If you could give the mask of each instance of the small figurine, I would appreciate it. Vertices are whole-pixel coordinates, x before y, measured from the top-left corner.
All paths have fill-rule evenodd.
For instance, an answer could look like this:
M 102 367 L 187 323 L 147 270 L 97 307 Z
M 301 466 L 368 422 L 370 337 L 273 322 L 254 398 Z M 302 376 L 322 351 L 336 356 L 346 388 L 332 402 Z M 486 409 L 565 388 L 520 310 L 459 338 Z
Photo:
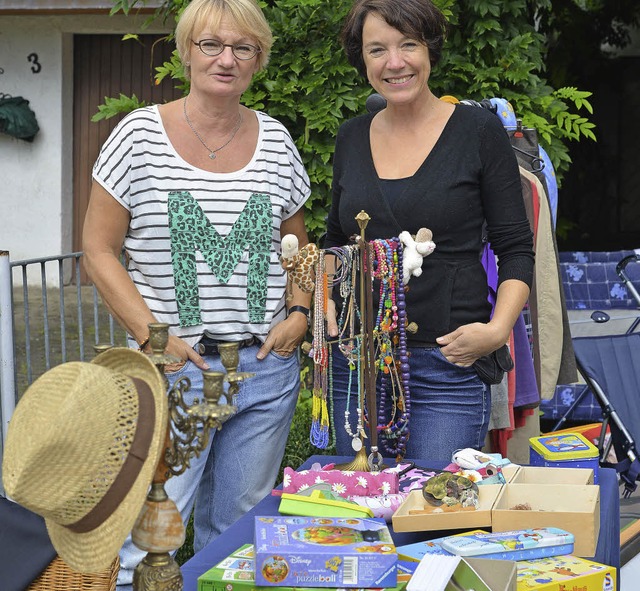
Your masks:
M 281 245 L 282 254 L 281 255 L 281 263 L 283 268 L 288 271 L 294 269 L 297 264 L 297 256 L 299 252 L 299 242 L 297 236 L 293 234 L 287 234 L 282 238 Z
M 422 273 L 422 266 L 423 258 L 433 252 L 436 246 L 432 239 L 432 231 L 424 227 L 419 229 L 416 235 L 415 240 L 408 231 L 403 231 L 399 234 L 399 238 L 403 245 L 403 279 L 405 286 L 409 281 L 412 276 L 419 277 Z
M 287 234 L 282 239 L 281 245 L 282 249 L 281 262 L 282 267 L 287 271 L 289 283 L 294 282 L 298 285 L 301 290 L 307 293 L 313 292 L 315 285 L 315 265 L 319 257 L 319 253 L 315 244 L 309 243 L 300 249 L 298 239 L 294 234 Z M 288 300 L 291 296 L 290 289 L 288 289 Z
M 479 505 L 478 495 L 479 493 L 477 485 L 466 477 L 460 476 L 447 472 L 443 472 L 429 479 L 424 485 L 422 490 L 423 496 L 428 503 L 437 507 L 444 504 L 450 507 L 458 505 L 462 508 L 470 508 L 477 509 Z

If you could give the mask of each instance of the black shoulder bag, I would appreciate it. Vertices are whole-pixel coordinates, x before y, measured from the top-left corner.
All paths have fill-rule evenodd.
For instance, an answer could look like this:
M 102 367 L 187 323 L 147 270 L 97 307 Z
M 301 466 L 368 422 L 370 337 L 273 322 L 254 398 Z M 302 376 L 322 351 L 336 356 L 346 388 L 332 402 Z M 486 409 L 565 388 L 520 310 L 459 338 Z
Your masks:
M 488 385 L 495 385 L 502 382 L 505 372 L 511 371 L 514 367 L 514 362 L 510 354 L 508 346 L 506 344 L 486 356 L 481 357 L 474 362 L 472 366 L 482 381 Z

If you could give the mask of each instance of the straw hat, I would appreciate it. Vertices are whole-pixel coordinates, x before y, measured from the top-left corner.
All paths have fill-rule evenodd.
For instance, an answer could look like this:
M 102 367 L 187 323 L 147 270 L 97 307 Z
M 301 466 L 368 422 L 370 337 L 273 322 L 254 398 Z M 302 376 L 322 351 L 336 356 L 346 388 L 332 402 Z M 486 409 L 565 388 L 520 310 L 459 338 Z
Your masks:
M 92 363 L 72 362 L 62 364 L 46 372 L 29 387 L 18 404 L 8 429 L 3 466 L 3 482 L 8 495 L 20 504 L 44 517 L 52 543 L 59 555 L 72 568 L 82 572 L 97 572 L 107 568 L 115 558 L 133 526 L 145 500 L 165 439 L 167 420 L 166 392 L 162 377 L 153 364 L 144 354 L 125 348 L 113 348 L 97 356 Z

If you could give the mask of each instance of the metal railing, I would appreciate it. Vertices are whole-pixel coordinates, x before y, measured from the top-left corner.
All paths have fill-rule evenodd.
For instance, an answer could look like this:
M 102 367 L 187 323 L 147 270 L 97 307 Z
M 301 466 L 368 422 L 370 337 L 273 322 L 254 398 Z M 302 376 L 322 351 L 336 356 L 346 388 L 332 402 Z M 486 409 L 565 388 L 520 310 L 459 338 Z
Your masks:
M 19 399 L 28 386 L 43 373 L 55 365 L 69 361 L 81 361 L 92 358 L 94 344 L 126 345 L 126 332 L 119 327 L 103 305 L 94 286 L 80 284 L 82 252 L 28 260 L 10 261 L 9 252 L 0 251 L 0 409 L 2 442 L 5 438 L 7 424 Z M 57 285 L 50 287 L 47 277 L 55 276 L 49 265 L 57 265 Z M 32 281 L 39 267 L 40 274 L 39 284 Z

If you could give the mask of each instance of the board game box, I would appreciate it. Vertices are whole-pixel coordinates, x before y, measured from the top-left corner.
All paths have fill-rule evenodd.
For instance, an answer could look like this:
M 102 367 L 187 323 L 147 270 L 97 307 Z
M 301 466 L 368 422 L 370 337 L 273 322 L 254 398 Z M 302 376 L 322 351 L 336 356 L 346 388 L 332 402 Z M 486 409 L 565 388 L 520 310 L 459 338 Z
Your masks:
M 604 565 L 571 555 L 559 556 L 520 561 L 516 562 L 517 570 L 517 591 L 616 591 L 616 568 Z
M 375 518 L 320 518 L 293 516 L 256 516 L 255 521 L 255 580 L 258 585 L 271 586 L 353 588 L 370 587 L 374 588 L 395 587 L 397 583 L 397 555 L 395 546 L 384 520 Z
M 324 588 L 312 587 L 272 587 L 257 586 L 255 582 L 254 569 L 254 561 L 255 553 L 253 544 L 245 544 L 229 556 L 201 575 L 198 579 L 198 591 L 265 591 L 301 591 L 328 591 Z M 398 564 L 397 585 L 383 591 L 403 591 L 418 563 L 405 563 L 399 560 Z M 378 589 L 364 589 L 349 589 L 348 591 L 382 591 Z M 335 591 L 347 591 L 343 588 L 339 588 Z

